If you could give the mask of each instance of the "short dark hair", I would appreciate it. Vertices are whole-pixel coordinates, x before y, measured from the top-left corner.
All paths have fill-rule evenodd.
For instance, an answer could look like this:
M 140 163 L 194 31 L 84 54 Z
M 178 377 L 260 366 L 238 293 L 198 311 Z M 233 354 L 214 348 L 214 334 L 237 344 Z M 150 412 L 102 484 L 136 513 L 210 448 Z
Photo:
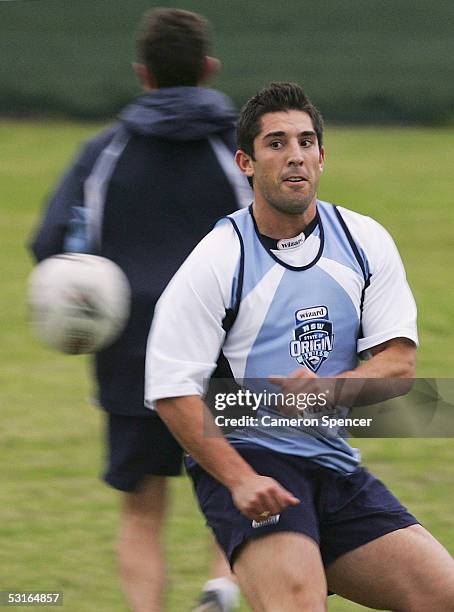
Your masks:
M 184 10 L 159 8 L 149 12 L 144 15 L 137 38 L 137 52 L 139 61 L 145 65 L 155 78 L 158 87 L 193 86 L 197 84 L 203 72 L 204 58 L 207 54 L 209 46 L 209 24 L 201 15 Z
M 238 147 L 254 159 L 254 141 L 261 129 L 260 119 L 264 114 L 290 110 L 298 110 L 306 112 L 311 118 L 317 137 L 319 148 L 323 143 L 323 119 L 320 112 L 312 103 L 298 84 L 290 82 L 273 82 L 247 101 L 241 110 L 237 127 L 237 141 Z

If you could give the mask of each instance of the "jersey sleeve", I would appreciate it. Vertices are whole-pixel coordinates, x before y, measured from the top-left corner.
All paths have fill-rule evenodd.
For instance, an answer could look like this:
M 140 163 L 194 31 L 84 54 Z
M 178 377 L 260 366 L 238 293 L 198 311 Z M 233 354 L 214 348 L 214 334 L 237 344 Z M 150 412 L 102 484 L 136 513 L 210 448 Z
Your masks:
M 158 302 L 148 340 L 145 373 L 145 405 L 153 409 L 156 399 L 191 395 L 204 395 L 204 383 L 214 371 L 225 336 L 223 321 L 227 310 L 231 307 L 239 267 L 240 253 L 239 241 L 231 223 L 225 218 L 199 243 L 175 275 Z
M 84 203 L 84 183 L 90 173 L 99 154 L 112 138 L 115 128 L 108 128 L 102 133 L 85 143 L 70 166 L 63 175 L 52 195 L 48 201 L 38 227 L 33 233 L 28 245 L 35 259 L 39 261 L 56 254 L 63 252 L 65 238 L 72 213 L 73 207 L 82 207 Z
M 50 199 L 38 228 L 30 241 L 30 248 L 36 260 L 40 261 L 48 257 L 63 252 L 64 239 L 68 226 L 73 206 L 83 206 L 83 183 L 87 175 L 87 170 L 84 164 L 85 151 L 83 151 L 64 175 Z
M 358 339 L 357 348 L 359 353 L 392 339 L 400 337 L 408 338 L 418 345 L 418 339 L 416 322 L 417 316 L 417 310 L 414 298 L 406 278 L 405 271 L 399 253 L 391 236 L 381 225 L 369 217 L 365 217 L 349 211 L 346 215 L 346 220 L 353 237 L 360 247 L 365 256 L 370 278 L 369 285 L 365 288 L 361 322 L 362 336 Z

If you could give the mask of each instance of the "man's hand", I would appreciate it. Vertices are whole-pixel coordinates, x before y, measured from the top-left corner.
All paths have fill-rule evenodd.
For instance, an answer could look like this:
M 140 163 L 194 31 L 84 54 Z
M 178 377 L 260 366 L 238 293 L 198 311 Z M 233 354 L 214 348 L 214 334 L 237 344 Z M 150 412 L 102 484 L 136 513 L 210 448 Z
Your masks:
M 279 387 L 286 399 L 284 403 L 279 406 L 279 410 L 286 416 L 300 416 L 308 406 L 314 409 L 310 411 L 316 413 L 320 410 L 317 407 L 317 399 L 321 394 L 324 399 L 323 404 L 324 408 L 329 405 L 335 396 L 334 392 L 336 383 L 336 379 L 324 379 L 319 377 L 314 373 L 305 367 L 299 367 L 287 376 L 271 375 L 269 379 L 271 383 Z M 305 408 L 298 408 L 299 404 L 296 400 L 304 397 L 309 399 L 310 403 L 306 403 Z
M 158 400 L 157 407 L 159 414 L 180 443 L 207 472 L 229 489 L 236 507 L 247 517 L 257 521 L 262 521 L 271 516 L 280 512 L 290 505 L 297 505 L 300 501 L 272 478 L 259 475 L 255 471 L 226 440 L 215 424 L 209 411 L 199 396 L 185 396 Z M 207 436 L 206 431 L 210 432 Z
M 275 375 L 268 376 L 271 383 L 279 387 L 284 394 L 295 395 L 302 392 L 311 392 L 314 388 L 318 390 L 318 376 L 305 367 L 299 367 L 287 376 Z
M 310 380 L 311 379 L 318 379 L 319 377 L 314 373 L 307 368 L 302 366 L 297 368 L 287 376 L 272 375 L 268 378 L 272 383 L 280 386 L 284 389 L 288 385 L 293 385 L 292 381 L 296 379 Z
M 244 479 L 239 484 L 233 485 L 230 489 L 234 503 L 241 513 L 251 519 L 259 522 L 264 520 L 283 511 L 286 507 L 298 505 L 301 501 L 284 488 L 276 481 L 272 478 L 256 474 L 252 474 Z

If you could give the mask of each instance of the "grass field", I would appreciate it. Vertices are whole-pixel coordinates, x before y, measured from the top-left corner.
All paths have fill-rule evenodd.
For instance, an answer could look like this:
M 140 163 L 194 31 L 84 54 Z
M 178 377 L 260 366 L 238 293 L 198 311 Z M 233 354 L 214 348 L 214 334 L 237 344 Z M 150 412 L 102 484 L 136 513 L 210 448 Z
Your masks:
M 56 123 L 49 124 L 4 122 L 0 124 L 1 247 L 0 260 L 2 279 L 0 365 L 0 463 L 2 470 L 0 497 L 0 590 L 23 589 L 64 590 L 66 610 L 73 612 L 109 612 L 126 610 L 116 577 L 113 543 L 117 520 L 117 494 L 96 481 L 102 465 L 102 423 L 99 413 L 87 403 L 90 392 L 85 358 L 62 356 L 40 346 L 30 335 L 24 298 L 26 281 L 31 265 L 24 245 L 40 209 L 41 202 L 80 141 L 100 126 Z M 453 340 L 454 212 L 452 205 L 452 168 L 454 164 L 454 130 L 440 131 L 428 129 L 328 128 L 326 140 L 328 160 L 320 196 L 369 214 L 385 224 L 398 242 L 419 307 L 421 345 L 418 375 L 453 378 L 454 364 Z M 367 464 L 382 477 L 430 530 L 454 553 L 454 535 L 452 509 L 454 502 L 454 444 L 452 439 L 428 439 L 420 440 L 358 440 Z M 172 509 L 167 532 L 170 586 L 167 611 L 176 612 L 187 611 L 206 575 L 209 556 L 208 536 L 192 501 L 188 482 L 183 478 L 174 481 Z M 335 597 L 330 598 L 330 612 L 365 609 Z

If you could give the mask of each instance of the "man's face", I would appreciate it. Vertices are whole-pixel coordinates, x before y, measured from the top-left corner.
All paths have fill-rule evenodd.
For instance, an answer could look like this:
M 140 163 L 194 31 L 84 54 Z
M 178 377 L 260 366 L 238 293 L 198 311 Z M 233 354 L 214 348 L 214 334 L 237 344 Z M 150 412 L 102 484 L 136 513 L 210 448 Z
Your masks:
M 253 177 L 253 184 L 256 203 L 264 203 L 281 212 L 288 214 L 303 214 L 315 200 L 320 177 L 324 164 L 324 148 L 320 148 L 311 118 L 307 113 L 297 110 L 290 110 L 264 114 L 261 118 L 261 129 L 254 141 L 254 159 L 240 151 L 237 155 L 237 161 L 244 174 Z

